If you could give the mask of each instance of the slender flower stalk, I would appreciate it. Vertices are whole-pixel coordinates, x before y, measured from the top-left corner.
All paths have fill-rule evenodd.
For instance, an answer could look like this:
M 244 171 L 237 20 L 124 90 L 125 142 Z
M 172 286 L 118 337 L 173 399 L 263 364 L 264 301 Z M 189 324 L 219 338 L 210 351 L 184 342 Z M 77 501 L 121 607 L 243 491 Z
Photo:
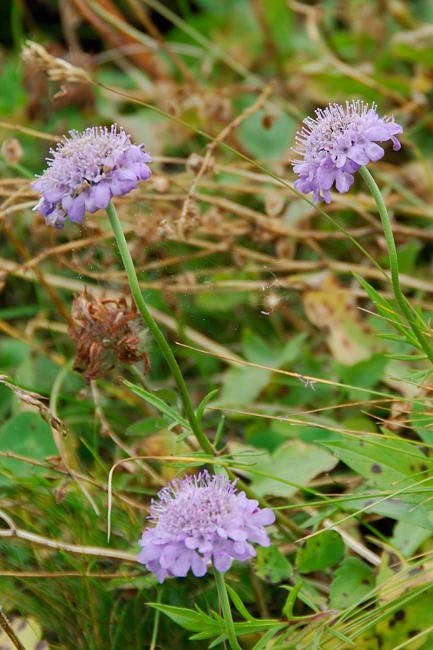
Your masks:
M 106 209 L 126 272 L 134 300 L 140 313 L 166 359 L 178 387 L 188 420 L 200 446 L 205 453 L 213 454 L 213 447 L 203 432 L 194 410 L 184 379 L 173 353 L 164 336 L 147 308 L 142 295 L 133 263 L 121 225 L 111 199 L 115 196 L 125 195 L 137 187 L 139 181 L 148 179 L 152 174 L 148 165 L 152 160 L 144 146 L 133 144 L 124 130 L 112 125 L 110 129 L 103 127 L 91 127 L 82 132 L 72 131 L 50 152 L 51 157 L 47 159 L 48 165 L 44 172 L 32 185 L 41 194 L 40 199 L 34 209 L 42 214 L 49 225 L 62 229 L 67 218 L 76 223 L 82 223 L 86 212 L 93 213 L 100 209 Z
M 224 578 L 223 574 L 215 570 L 215 579 L 221 608 L 224 621 L 226 635 L 231 650 L 242 650 L 238 642 L 231 611 L 230 603 Z
M 178 387 L 186 414 L 192 430 L 202 450 L 207 454 L 213 455 L 214 451 L 209 441 L 203 432 L 194 410 L 185 381 L 177 362 L 171 349 L 158 325 L 150 313 L 143 298 L 133 262 L 122 227 L 118 218 L 114 205 L 110 202 L 106 209 L 109 219 L 128 279 L 132 295 L 139 311 L 156 341 L 168 364 Z
M 364 165 L 359 171 L 376 203 L 380 217 L 387 245 L 393 292 L 396 300 L 399 306 L 421 347 L 429 359 L 433 364 L 433 352 L 424 335 L 421 328 L 424 324 L 408 303 L 402 292 L 399 279 L 398 256 L 389 215 L 381 192 L 375 180 L 369 170 Z

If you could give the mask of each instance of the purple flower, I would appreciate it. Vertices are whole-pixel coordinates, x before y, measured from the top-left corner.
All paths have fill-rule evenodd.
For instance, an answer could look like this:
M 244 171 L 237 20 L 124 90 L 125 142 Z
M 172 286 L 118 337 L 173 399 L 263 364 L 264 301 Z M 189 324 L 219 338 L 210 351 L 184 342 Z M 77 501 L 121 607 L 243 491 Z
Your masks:
M 244 492 L 236 492 L 235 482 L 231 483 L 224 475 L 210 475 L 206 470 L 195 476 L 173 481 L 159 492 L 157 501 L 152 501 L 149 518 L 154 522 L 155 526 L 146 528 L 139 542 L 142 548 L 137 559 L 157 576 L 160 583 L 168 576 L 185 577 L 190 569 L 196 577 L 205 576 L 210 559 L 218 572 L 226 572 L 230 567 L 233 560 L 245 561 L 257 554 L 250 542 L 254 542 L 262 546 L 269 546 L 270 542 L 264 527 L 275 522 L 275 514 L 268 508 L 260 509 L 257 501 L 247 498 Z
M 86 211 L 92 213 L 107 207 L 112 197 L 126 194 L 137 187 L 138 181 L 149 179 L 151 172 L 147 164 L 153 161 L 142 145 L 134 145 L 123 129 L 118 130 L 116 125 L 112 125 L 109 131 L 106 127 L 89 127 L 82 133 L 70 131 L 70 138 L 64 137 L 63 141 L 50 151 L 52 157 L 47 159 L 48 166 L 40 178 L 33 183 L 33 188 L 41 193 L 41 197 L 34 209 L 39 211 L 44 216 L 47 223 L 58 228 L 63 228 L 67 216 L 73 222 L 82 223 Z
M 393 117 L 381 117 L 377 114 L 375 102 L 371 105 L 359 100 L 346 103 L 345 109 L 341 104 L 330 104 L 324 109 L 316 109 L 316 118 L 308 117 L 304 119 L 304 126 L 297 132 L 295 152 L 303 158 L 292 162 L 295 173 L 299 176 L 294 185 L 295 189 L 303 193 L 313 192 L 313 200 L 317 202 L 322 199 L 328 204 L 331 200 L 330 189 L 335 185 L 338 192 L 343 193 L 349 190 L 354 180 L 353 174 L 371 161 L 378 161 L 384 154 L 384 149 L 376 142 L 392 141 L 394 150 L 399 150 L 401 146 L 395 135 L 402 133 L 402 127 L 394 121 Z

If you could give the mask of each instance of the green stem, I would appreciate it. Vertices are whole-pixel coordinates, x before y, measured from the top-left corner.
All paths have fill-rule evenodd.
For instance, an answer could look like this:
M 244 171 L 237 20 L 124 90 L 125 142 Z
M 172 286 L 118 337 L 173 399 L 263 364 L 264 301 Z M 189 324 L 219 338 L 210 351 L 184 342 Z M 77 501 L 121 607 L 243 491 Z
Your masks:
M 202 430 L 193 407 L 186 384 L 178 364 L 171 349 L 158 325 L 150 313 L 143 298 L 133 262 L 122 227 L 113 204 L 110 202 L 107 208 L 107 212 L 115 238 L 127 275 L 132 295 L 139 311 L 152 334 L 165 358 L 178 387 L 186 414 L 192 430 L 202 450 L 207 454 L 214 455 L 214 451 L 212 446 Z
M 151 643 L 149 650 L 155 650 L 156 647 L 158 634 L 160 617 L 160 611 L 155 609 L 155 614 L 152 634 Z M 163 586 L 157 589 L 157 597 L 156 601 L 158 604 L 161 603 L 162 598 Z
M 431 362 L 433 363 L 433 352 L 414 317 L 419 315 L 413 312 L 402 292 L 399 279 L 398 261 L 398 257 L 390 220 L 381 192 L 373 177 L 367 168 L 364 165 L 359 171 L 370 191 L 376 203 L 379 212 L 387 245 L 391 275 L 391 281 L 394 294 L 400 308 L 420 345 Z M 424 327 L 424 322 L 420 324 Z
M 242 650 L 238 642 L 234 626 L 229 599 L 225 583 L 223 574 L 215 569 L 214 574 L 221 608 L 224 621 L 226 635 L 230 646 L 231 650 Z
M 22 165 L 18 163 L 9 165 L 12 169 L 16 170 L 19 174 L 25 178 L 31 179 L 35 180 L 35 174 L 30 171 L 25 167 Z

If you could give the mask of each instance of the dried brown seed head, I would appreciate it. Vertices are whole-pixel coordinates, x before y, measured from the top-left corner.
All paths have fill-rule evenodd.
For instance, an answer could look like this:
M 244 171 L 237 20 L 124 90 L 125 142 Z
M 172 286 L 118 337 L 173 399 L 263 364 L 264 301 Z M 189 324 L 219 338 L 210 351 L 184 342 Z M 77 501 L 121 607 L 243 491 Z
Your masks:
M 124 296 L 118 299 L 111 298 L 99 299 L 84 291 L 74 299 L 71 313 L 73 325 L 68 329 L 76 348 L 75 369 L 79 370 L 89 380 L 99 377 L 115 367 L 119 363 L 132 364 L 140 361 L 144 362 L 146 372 L 150 366 L 149 357 L 145 351 L 143 331 L 140 318 L 134 304 L 130 306 Z
M 9 138 L 4 140 L 1 146 L 1 153 L 7 165 L 13 166 L 19 164 L 23 154 L 23 151 L 20 142 L 15 138 Z
M 41 45 L 29 40 L 22 49 L 22 59 L 24 64 L 45 70 L 52 81 L 69 82 L 87 83 L 91 82 L 91 78 L 83 68 L 73 65 L 64 59 L 53 56 Z

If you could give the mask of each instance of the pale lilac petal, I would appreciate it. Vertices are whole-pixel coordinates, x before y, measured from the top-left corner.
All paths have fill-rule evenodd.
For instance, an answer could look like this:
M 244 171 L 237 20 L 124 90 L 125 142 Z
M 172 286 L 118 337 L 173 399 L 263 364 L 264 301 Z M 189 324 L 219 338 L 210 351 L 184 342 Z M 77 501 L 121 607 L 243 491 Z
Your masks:
M 274 523 L 276 519 L 275 513 L 269 508 L 265 508 L 259 510 L 252 515 L 252 523 L 256 526 L 263 526 L 270 525 Z
M 161 548 L 157 546 L 151 545 L 153 544 L 145 545 L 138 555 L 138 561 L 145 564 L 160 557 L 161 555 Z
M 247 533 L 245 529 L 239 529 L 234 528 L 229 530 L 229 535 L 232 540 L 240 541 L 244 541 L 247 537 Z
M 322 192 L 323 196 L 323 199 L 327 205 L 328 204 L 331 202 L 331 195 L 329 190 L 325 190 Z
M 192 560 L 192 556 L 193 552 L 189 551 L 184 551 L 172 564 L 170 567 L 170 570 L 173 575 L 177 577 L 185 577 L 191 567 Z
M 343 193 L 347 192 L 350 188 L 354 181 L 353 176 L 345 172 L 338 172 L 336 179 L 336 188 L 338 192 Z
M 226 572 L 230 568 L 232 564 L 232 557 L 226 553 L 214 553 L 213 560 L 214 565 L 217 570 L 222 573 Z
M 371 142 L 366 145 L 365 149 L 368 156 L 372 161 L 376 161 L 382 158 L 384 154 L 385 153 L 383 148 L 374 142 Z
M 198 547 L 199 545 L 199 541 L 194 537 L 186 537 L 185 540 L 185 546 L 189 549 L 194 549 Z
M 177 560 L 182 553 L 184 549 L 182 544 L 175 544 L 168 544 L 164 547 L 160 548 L 159 562 L 162 566 L 166 568 L 170 568 Z
M 361 166 L 368 164 L 371 159 L 367 153 L 364 146 L 360 145 L 355 145 L 349 150 L 348 157 L 356 163 Z
M 95 212 L 99 209 L 103 209 L 107 207 L 109 202 L 111 198 L 111 194 L 109 184 L 106 182 L 101 182 L 90 189 L 86 195 L 86 207 L 87 211 L 91 212 Z
M 248 536 L 250 541 L 254 542 L 266 547 L 270 545 L 270 541 L 268 536 L 266 532 L 263 528 L 255 527 L 250 527 Z
M 81 223 L 84 217 L 85 211 L 85 201 L 84 196 L 80 195 L 74 198 L 70 196 L 65 197 L 61 202 L 61 205 L 63 209 L 67 214 L 70 220 L 77 223 Z
M 336 174 L 338 173 L 336 169 L 331 167 L 321 167 L 318 172 L 317 179 L 319 187 L 323 190 L 329 190 L 332 186 L 335 180 Z
M 207 562 L 196 553 L 194 553 L 191 562 L 191 567 L 193 574 L 197 577 L 202 577 L 206 574 L 207 570 Z

